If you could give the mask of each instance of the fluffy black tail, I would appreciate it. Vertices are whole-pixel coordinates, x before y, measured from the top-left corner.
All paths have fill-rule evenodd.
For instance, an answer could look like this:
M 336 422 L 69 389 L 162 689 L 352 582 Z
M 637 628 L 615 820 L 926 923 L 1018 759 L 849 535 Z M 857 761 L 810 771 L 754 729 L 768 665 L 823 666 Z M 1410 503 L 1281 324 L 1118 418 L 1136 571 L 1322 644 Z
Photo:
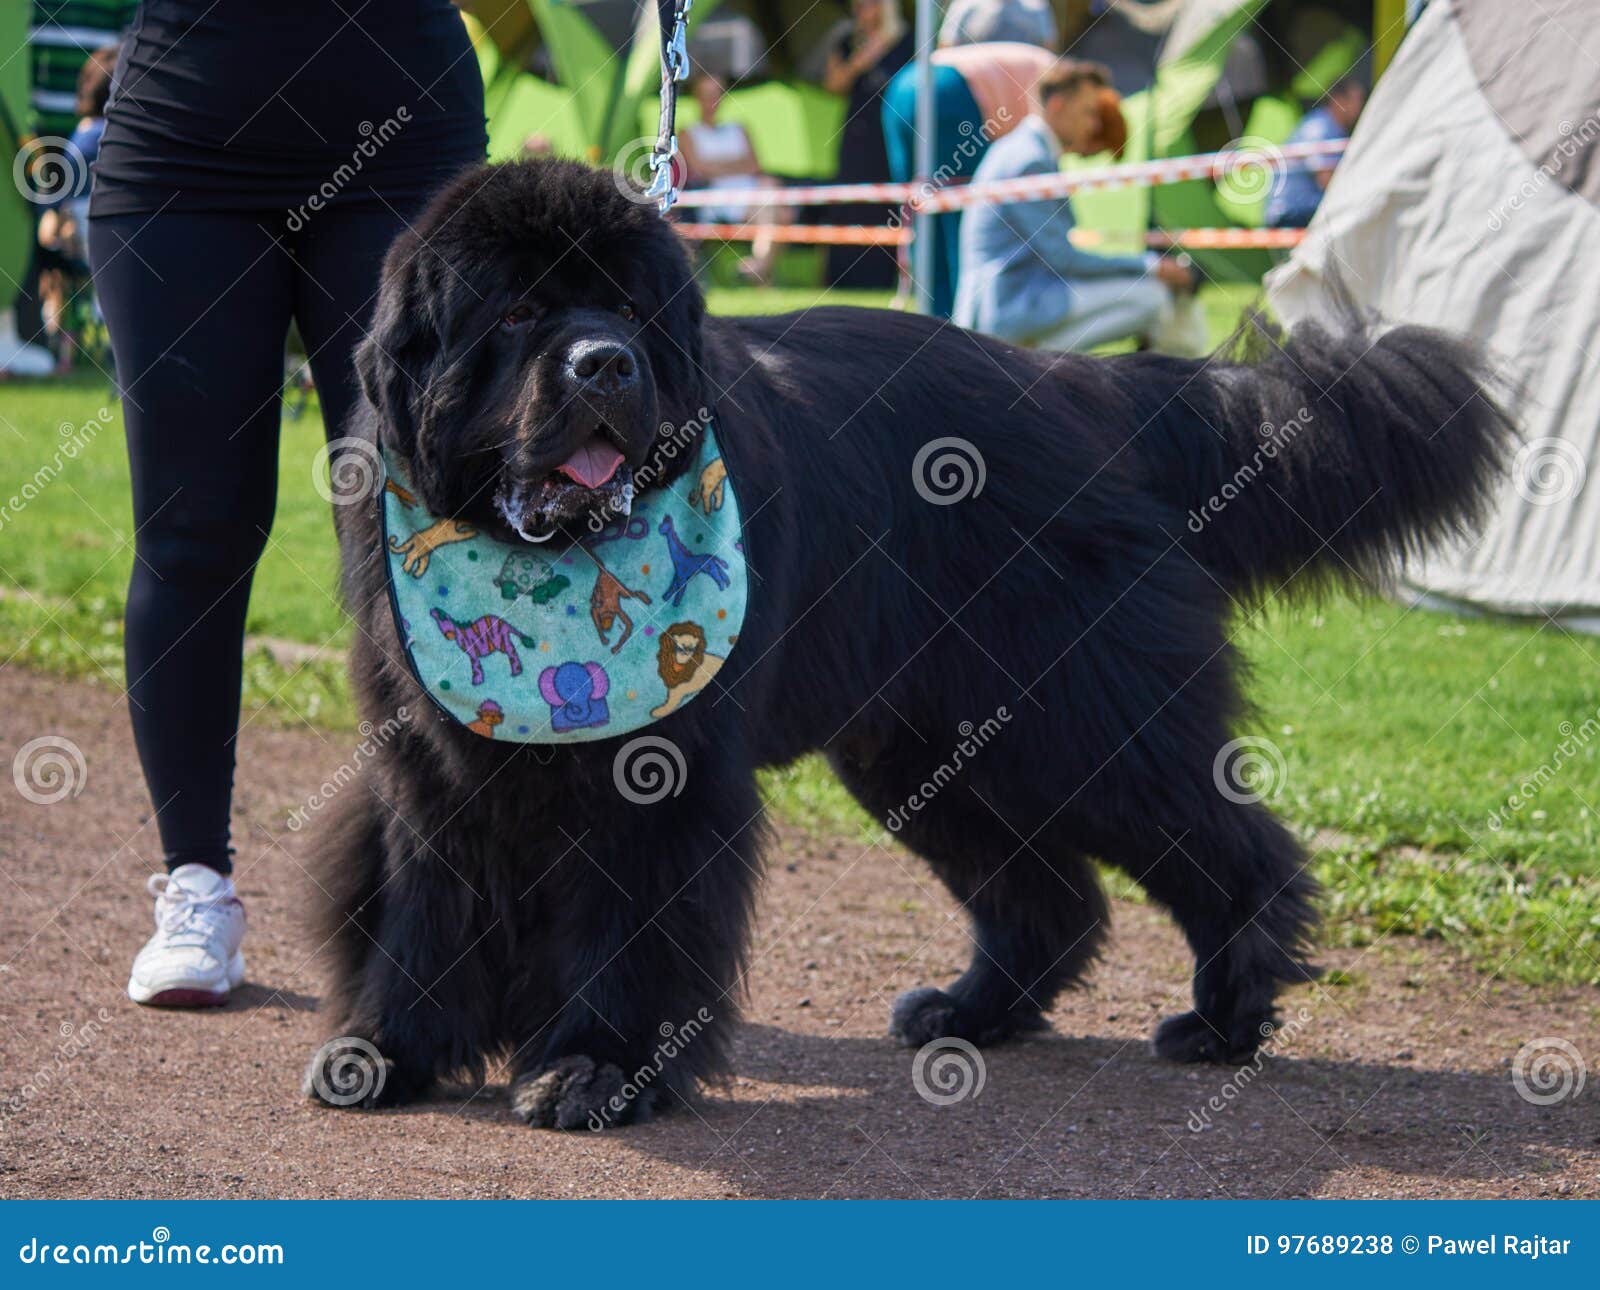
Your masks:
M 1156 412 L 1138 441 L 1152 484 L 1185 511 L 1184 540 L 1193 554 L 1236 592 L 1247 595 L 1291 583 L 1297 588 L 1344 580 L 1385 582 L 1407 556 L 1471 527 L 1486 510 L 1515 430 L 1493 393 L 1484 354 L 1472 341 L 1440 331 L 1407 325 L 1377 335 L 1348 309 L 1339 331 L 1302 321 L 1288 338 L 1258 315 L 1247 320 L 1229 351 L 1186 370 L 1180 393 Z

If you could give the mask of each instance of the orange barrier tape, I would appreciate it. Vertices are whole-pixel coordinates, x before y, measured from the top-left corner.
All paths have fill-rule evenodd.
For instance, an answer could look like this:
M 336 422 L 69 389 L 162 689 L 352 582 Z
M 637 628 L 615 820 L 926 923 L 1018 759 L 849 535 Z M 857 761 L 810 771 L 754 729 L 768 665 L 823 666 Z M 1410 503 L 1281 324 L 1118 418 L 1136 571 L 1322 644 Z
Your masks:
M 1305 230 L 1298 228 L 1277 229 L 1273 228 L 1249 229 L 1243 228 L 1198 228 L 1186 230 L 1150 233 L 1147 244 L 1156 248 L 1169 246 L 1178 249 L 1287 249 L 1298 245 L 1305 238 Z
M 1146 237 L 1146 245 L 1153 249 L 1194 250 L 1217 249 L 1287 249 L 1298 245 L 1305 238 L 1305 230 L 1298 228 L 1202 228 L 1149 232 Z M 1113 241 L 1097 230 L 1074 229 L 1072 242 L 1087 247 L 1095 247 Z
M 906 229 L 880 226 L 798 225 L 764 225 L 721 223 L 676 223 L 673 228 L 688 240 L 750 241 L 757 236 L 769 237 L 774 243 L 837 245 L 910 245 L 913 235 Z M 1150 232 L 1146 244 L 1155 249 L 1193 250 L 1216 249 L 1288 249 L 1300 244 L 1306 234 L 1304 229 L 1199 228 L 1183 230 Z M 1097 230 L 1074 230 L 1073 242 L 1088 247 L 1103 245 L 1109 240 Z
M 800 225 L 775 225 L 720 223 L 674 223 L 673 227 L 683 237 L 692 240 L 750 241 L 757 237 L 768 237 L 775 243 L 838 245 L 881 245 L 892 246 L 911 243 L 911 235 L 908 230 L 879 226 Z
M 1254 192 L 1262 175 L 1270 181 L 1287 171 L 1325 168 L 1337 162 L 1349 141 L 1337 139 L 1277 147 L 1245 148 L 1137 163 L 1125 163 L 1077 171 L 974 184 L 942 186 L 921 182 L 815 185 L 749 190 L 690 189 L 680 194 L 676 204 L 682 208 L 724 206 L 736 201 L 747 208 L 865 202 L 907 205 L 915 212 L 949 211 L 980 203 L 1058 198 L 1080 191 L 1099 191 L 1135 186 L 1152 186 L 1198 179 L 1229 179 L 1239 188 Z

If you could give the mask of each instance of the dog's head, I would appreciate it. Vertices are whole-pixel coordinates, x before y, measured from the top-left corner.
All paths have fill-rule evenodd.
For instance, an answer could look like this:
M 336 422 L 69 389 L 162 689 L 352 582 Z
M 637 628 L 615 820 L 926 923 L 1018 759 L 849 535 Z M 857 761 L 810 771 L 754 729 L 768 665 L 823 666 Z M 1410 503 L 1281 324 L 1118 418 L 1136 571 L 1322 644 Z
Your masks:
M 477 167 L 456 179 L 388 251 L 371 332 L 355 354 L 364 394 L 378 411 L 384 445 L 410 460 L 413 484 L 433 513 L 466 519 L 495 534 L 534 537 L 623 512 L 634 487 L 658 486 L 672 475 L 682 442 L 661 454 L 665 440 L 694 434 L 708 384 L 702 366 L 703 303 L 681 244 L 652 206 L 624 193 L 611 174 L 566 161 L 546 161 Z

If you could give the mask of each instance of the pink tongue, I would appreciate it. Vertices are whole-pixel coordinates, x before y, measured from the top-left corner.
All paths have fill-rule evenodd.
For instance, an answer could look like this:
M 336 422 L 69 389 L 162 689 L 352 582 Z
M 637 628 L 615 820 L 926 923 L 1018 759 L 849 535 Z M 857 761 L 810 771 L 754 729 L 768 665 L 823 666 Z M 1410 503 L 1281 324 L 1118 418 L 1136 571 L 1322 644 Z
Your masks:
M 597 438 L 592 438 L 577 449 L 567 460 L 557 467 L 557 471 L 582 486 L 593 489 L 601 486 L 611 479 L 624 460 L 622 453 L 615 447 Z

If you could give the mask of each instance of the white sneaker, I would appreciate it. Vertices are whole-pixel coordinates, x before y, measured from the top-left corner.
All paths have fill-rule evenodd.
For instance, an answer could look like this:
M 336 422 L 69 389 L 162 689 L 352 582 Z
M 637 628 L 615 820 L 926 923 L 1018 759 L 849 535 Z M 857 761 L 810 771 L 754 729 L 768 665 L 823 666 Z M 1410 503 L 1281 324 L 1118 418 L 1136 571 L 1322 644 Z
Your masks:
M 204 1007 L 225 1004 L 231 990 L 243 981 L 245 968 L 240 947 L 245 928 L 245 912 L 230 878 L 200 864 L 185 864 L 169 874 L 153 874 L 147 881 L 147 889 L 155 898 L 156 932 L 135 957 L 127 992 L 136 1004 L 173 1007 Z

